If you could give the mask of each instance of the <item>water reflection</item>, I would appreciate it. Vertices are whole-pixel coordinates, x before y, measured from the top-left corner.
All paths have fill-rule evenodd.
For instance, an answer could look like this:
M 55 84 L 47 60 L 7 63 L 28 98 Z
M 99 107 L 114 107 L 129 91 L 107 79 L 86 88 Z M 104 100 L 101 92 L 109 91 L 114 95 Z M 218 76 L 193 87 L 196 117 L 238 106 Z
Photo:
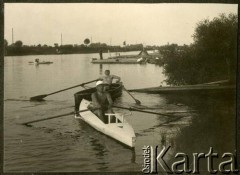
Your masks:
M 132 149 L 131 151 L 132 155 L 131 159 L 131 163 L 136 163 L 136 154 L 135 149 Z
M 183 152 L 190 156 L 194 153 L 208 153 L 211 146 L 220 156 L 225 152 L 229 152 L 234 153 L 235 145 L 236 144 L 234 139 L 235 131 L 235 115 L 236 117 L 235 108 L 235 96 L 233 92 L 232 95 L 210 95 L 206 96 L 202 95 L 187 96 L 183 95 L 179 96 L 175 96 L 171 95 L 165 96 L 169 103 L 180 104 L 190 109 L 194 109 L 198 112 L 194 115 L 190 113 L 191 117 L 191 122 L 185 127 L 180 127 L 173 142 L 170 139 L 170 146 L 175 145 L 175 149 L 171 149 L 172 153 Z M 200 169 L 205 170 L 207 169 L 206 160 L 203 160 L 200 165 Z M 219 160 L 215 160 L 215 164 L 219 163 Z M 190 157 L 190 161 L 192 161 L 192 157 Z
M 103 65 L 101 64 L 99 64 L 99 75 L 102 75 L 103 71 Z
M 79 127 L 85 132 L 80 134 L 86 134 L 86 135 L 90 140 L 85 142 L 91 143 L 90 144 L 91 149 L 94 153 L 94 158 L 98 161 L 94 162 L 91 163 L 98 165 L 95 167 L 100 171 L 109 171 L 111 167 L 112 164 L 120 165 L 125 164 L 129 166 L 132 166 L 129 164 L 136 164 L 136 153 L 135 149 L 131 149 L 109 137 L 102 134 L 97 131 L 84 122 L 83 121 L 79 121 Z M 114 157 L 114 162 L 113 160 Z
M 91 146 L 95 156 L 94 157 L 98 160 L 96 164 L 98 165 L 97 168 L 97 170 L 101 171 L 105 171 L 107 170 L 109 166 L 107 165 L 109 164 L 106 160 L 106 158 L 108 151 L 103 141 L 103 136 L 101 139 L 101 135 L 99 138 L 100 133 L 97 133 L 97 131 L 93 131 L 95 130 L 82 121 L 79 121 L 79 127 L 81 127 L 81 129 L 85 131 L 85 133 L 89 134 L 89 133 L 91 134 L 90 139 L 90 146 Z
M 97 169 L 101 171 L 109 169 L 108 168 L 108 164 L 105 160 L 106 152 L 107 152 L 105 147 L 100 143 L 99 144 L 99 140 L 94 138 L 92 138 L 92 140 L 90 142 L 92 147 L 95 152 L 95 158 L 97 158 L 100 162 L 96 164 L 100 165 Z

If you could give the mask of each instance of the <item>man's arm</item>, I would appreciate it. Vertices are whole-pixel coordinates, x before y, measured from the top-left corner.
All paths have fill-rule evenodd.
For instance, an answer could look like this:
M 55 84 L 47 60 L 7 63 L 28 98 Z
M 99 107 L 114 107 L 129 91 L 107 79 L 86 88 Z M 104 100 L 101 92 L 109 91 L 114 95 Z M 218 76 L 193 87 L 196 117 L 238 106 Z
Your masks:
M 101 81 L 103 80 L 103 76 L 99 76 L 98 80 L 102 80 Z
M 117 79 L 117 82 L 120 82 L 121 80 L 121 78 L 115 75 L 112 75 L 113 80 L 114 79 Z

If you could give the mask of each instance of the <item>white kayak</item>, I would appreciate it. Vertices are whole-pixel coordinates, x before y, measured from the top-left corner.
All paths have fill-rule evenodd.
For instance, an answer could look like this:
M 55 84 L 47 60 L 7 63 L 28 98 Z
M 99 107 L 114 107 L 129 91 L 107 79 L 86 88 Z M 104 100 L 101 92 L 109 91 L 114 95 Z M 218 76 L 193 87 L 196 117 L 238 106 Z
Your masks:
M 108 124 L 106 124 L 101 120 L 91 111 L 86 111 L 84 112 L 80 112 L 80 117 L 74 117 L 81 119 L 98 131 L 114 139 L 132 148 L 136 147 L 135 146 L 136 138 L 135 133 L 132 127 L 126 120 L 123 115 L 118 113 L 112 114 L 106 114 L 108 117 Z M 79 111 L 84 110 L 86 110 L 88 106 L 91 102 L 87 100 L 83 99 L 80 104 L 80 108 Z

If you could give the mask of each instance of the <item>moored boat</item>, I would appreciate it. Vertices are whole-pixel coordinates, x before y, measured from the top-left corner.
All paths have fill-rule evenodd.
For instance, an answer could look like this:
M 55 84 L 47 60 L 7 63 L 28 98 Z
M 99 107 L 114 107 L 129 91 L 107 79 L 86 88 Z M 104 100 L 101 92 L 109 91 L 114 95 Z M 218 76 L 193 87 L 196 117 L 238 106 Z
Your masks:
M 139 64 L 141 63 L 136 61 L 138 60 L 135 58 L 118 59 L 97 59 L 93 58 L 91 62 L 91 63 L 96 64 Z
M 54 62 L 46 61 L 42 61 L 44 62 L 35 63 L 38 64 L 52 64 Z
M 98 131 L 112 138 L 129 147 L 133 148 L 135 147 L 136 139 L 135 133 L 132 127 L 126 120 L 123 115 L 118 113 L 114 114 L 107 114 L 108 116 L 108 121 L 109 122 L 105 123 L 96 116 L 93 112 L 89 110 L 90 111 L 80 112 L 80 117 L 74 117 L 81 119 L 87 123 L 92 127 Z M 91 102 L 87 100 L 83 99 L 82 100 L 80 104 L 79 111 L 82 110 L 86 110 L 88 106 Z
M 132 89 L 128 91 L 132 92 L 136 92 L 154 94 L 192 94 L 201 95 L 208 94 L 206 95 L 213 94 L 217 94 L 221 95 L 226 94 L 235 94 L 236 92 L 236 85 L 217 85 L 213 84 L 211 85 L 204 84 L 200 85 L 193 85 L 175 86 L 169 86 L 161 87 L 163 86 L 158 87 L 154 87 L 138 89 Z

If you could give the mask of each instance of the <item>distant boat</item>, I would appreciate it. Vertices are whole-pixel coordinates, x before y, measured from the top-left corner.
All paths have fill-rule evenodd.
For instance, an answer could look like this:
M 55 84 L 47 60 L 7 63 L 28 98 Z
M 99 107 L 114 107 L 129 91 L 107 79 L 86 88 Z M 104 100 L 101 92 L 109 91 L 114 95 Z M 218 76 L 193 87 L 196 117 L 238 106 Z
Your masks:
M 136 60 L 141 58 L 144 59 L 155 59 L 156 57 L 160 57 L 160 54 L 158 53 L 154 53 L 150 54 L 147 52 L 148 51 L 144 49 L 142 50 L 137 54 L 133 55 L 120 55 L 107 58 L 110 59 L 120 59 L 118 60 L 123 59 L 136 59 Z
M 53 62 L 47 61 L 42 61 L 44 62 L 35 63 L 38 64 L 53 64 Z
M 43 64 L 52 64 L 53 62 L 48 61 L 44 61 L 40 62 L 39 59 L 35 59 L 35 63 L 36 65 Z
M 94 64 L 140 64 L 145 63 L 141 61 L 137 61 L 137 59 L 135 58 L 131 58 L 127 59 L 129 58 L 123 59 L 99 59 L 93 58 L 91 62 Z

